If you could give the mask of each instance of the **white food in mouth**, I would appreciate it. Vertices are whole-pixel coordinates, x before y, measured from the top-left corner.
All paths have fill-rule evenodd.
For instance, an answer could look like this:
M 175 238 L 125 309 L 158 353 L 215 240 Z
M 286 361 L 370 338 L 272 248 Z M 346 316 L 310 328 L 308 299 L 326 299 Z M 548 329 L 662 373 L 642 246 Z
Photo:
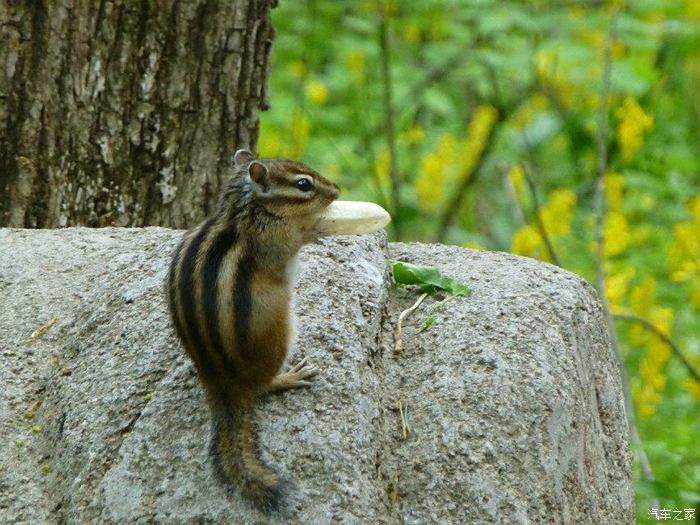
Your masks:
M 316 230 L 323 234 L 330 235 L 357 235 L 377 232 L 383 228 L 391 221 L 391 217 L 385 209 L 374 203 L 359 201 L 333 201 L 320 216 L 315 226 Z

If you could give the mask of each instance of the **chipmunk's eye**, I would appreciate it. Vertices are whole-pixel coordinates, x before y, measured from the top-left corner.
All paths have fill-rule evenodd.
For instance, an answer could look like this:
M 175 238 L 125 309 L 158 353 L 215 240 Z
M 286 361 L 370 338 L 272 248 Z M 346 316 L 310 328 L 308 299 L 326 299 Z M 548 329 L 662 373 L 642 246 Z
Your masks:
M 312 183 L 309 179 L 305 178 L 300 178 L 295 182 L 295 186 L 300 190 L 304 192 L 307 192 L 312 190 L 313 189 L 313 185 Z

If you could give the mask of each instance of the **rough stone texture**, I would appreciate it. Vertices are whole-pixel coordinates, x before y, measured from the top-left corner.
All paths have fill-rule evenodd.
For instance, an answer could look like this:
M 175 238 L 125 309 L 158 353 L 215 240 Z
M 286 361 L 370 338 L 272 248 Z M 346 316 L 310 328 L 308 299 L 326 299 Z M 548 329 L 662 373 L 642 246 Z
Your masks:
M 450 276 L 468 284 L 473 291 L 470 297 L 449 302 L 436 314 L 436 322 L 428 331 L 406 330 L 404 354 L 387 368 L 388 382 L 399 385 L 404 404 L 408 402 L 413 438 L 388 442 L 381 462 L 384 472 L 398 472 L 402 490 L 411 495 L 401 506 L 401 516 L 406 523 L 442 523 L 460 514 L 466 523 L 627 523 L 633 520 L 632 495 L 627 430 L 617 364 L 609 345 L 601 310 L 593 289 L 581 278 L 554 266 L 501 253 L 478 252 L 443 246 L 393 244 L 391 254 L 394 259 L 437 266 Z M 411 305 L 415 295 L 400 292 L 390 300 L 391 313 Z
M 290 359 L 307 356 L 324 370 L 311 388 L 265 397 L 257 412 L 264 459 L 296 483 L 287 508 L 273 523 L 623 523 L 633 521 L 630 463 L 619 378 L 594 292 L 583 280 L 556 267 L 509 255 L 425 245 L 386 245 L 380 236 L 329 238 L 302 251 L 296 304 L 299 337 Z M 196 377 L 169 324 L 162 289 L 169 256 L 182 231 L 147 229 L 0 230 L 0 512 L 1 523 L 268 523 L 268 519 L 216 484 L 207 458 L 208 414 Z M 405 323 L 403 353 L 393 354 L 393 329 L 399 312 L 416 300 L 416 290 L 390 288 L 388 257 L 432 265 L 472 286 L 473 295 L 446 303 L 429 330 L 417 332 L 434 300 L 429 298 Z M 30 344 L 31 333 L 55 317 L 58 323 Z M 405 439 L 398 405 L 400 400 L 409 428 Z

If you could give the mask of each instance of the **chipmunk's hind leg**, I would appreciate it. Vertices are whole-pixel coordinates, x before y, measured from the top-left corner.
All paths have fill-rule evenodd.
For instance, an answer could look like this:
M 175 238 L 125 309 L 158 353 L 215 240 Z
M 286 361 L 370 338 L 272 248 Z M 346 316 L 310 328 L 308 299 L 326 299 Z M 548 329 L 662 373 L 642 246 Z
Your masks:
M 265 392 L 278 392 L 294 388 L 310 386 L 311 382 L 306 380 L 318 374 L 320 370 L 317 366 L 308 362 L 308 358 L 305 357 L 295 365 L 287 371 L 281 373 L 274 377 Z

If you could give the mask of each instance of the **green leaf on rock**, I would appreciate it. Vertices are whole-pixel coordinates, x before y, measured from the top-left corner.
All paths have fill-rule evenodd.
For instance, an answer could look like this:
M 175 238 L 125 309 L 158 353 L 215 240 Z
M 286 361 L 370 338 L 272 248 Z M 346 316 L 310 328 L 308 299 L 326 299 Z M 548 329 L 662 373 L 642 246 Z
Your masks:
M 393 261 L 393 278 L 396 285 L 415 285 L 420 287 L 423 292 L 431 294 L 441 291 L 457 296 L 465 296 L 470 294 L 471 290 L 465 285 L 440 273 L 437 268 L 429 266 L 417 265 L 402 261 Z

